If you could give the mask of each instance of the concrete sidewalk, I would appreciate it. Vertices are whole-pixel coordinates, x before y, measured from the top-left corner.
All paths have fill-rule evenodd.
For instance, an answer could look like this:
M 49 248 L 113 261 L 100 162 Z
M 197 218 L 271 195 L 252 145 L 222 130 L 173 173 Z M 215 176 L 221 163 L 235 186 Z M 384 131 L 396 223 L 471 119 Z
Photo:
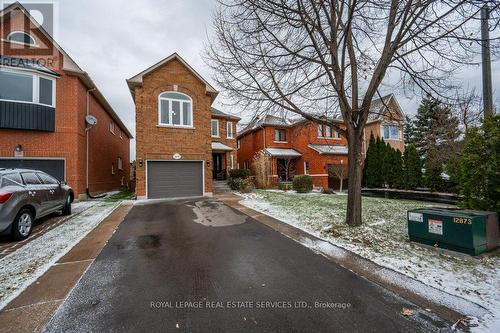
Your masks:
M 0 313 L 0 333 L 6 333 L 41 332 L 66 297 L 105 245 L 131 208 L 133 204 L 129 203 L 118 207 L 94 229 L 44 274 L 5 307 Z

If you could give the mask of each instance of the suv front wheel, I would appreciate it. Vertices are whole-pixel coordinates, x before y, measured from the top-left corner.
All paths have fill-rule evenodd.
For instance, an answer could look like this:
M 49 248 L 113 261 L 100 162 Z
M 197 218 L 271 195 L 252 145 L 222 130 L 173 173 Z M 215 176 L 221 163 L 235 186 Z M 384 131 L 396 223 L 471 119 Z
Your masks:
M 33 224 L 33 214 L 30 209 L 26 208 L 22 208 L 15 218 L 12 228 L 12 235 L 15 240 L 22 240 L 27 238 L 31 232 Z

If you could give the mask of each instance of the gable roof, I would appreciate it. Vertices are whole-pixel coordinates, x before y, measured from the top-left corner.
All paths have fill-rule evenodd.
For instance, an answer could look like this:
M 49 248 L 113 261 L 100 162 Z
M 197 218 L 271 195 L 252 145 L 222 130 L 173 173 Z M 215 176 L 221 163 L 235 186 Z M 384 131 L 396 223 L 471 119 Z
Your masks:
M 367 123 L 370 123 L 378 121 L 382 121 L 384 118 L 385 111 L 389 111 L 389 112 L 393 113 L 391 109 L 386 107 L 392 99 L 394 101 L 398 108 L 397 112 L 404 115 L 402 110 L 397 101 L 394 95 L 392 93 L 379 98 L 372 101 L 367 121 Z
M 92 93 L 110 116 L 119 126 L 129 138 L 133 138 L 132 134 L 124 124 L 111 106 L 92 80 L 87 72 L 83 71 L 78 65 L 64 50 L 44 28 L 33 18 L 22 4 L 17 1 L 0 11 L 0 18 L 9 13 L 15 10 L 21 11 L 31 22 L 53 45 L 63 56 L 63 66 L 62 70 L 68 74 L 76 76 L 82 81 L 88 90 L 93 90 Z
M 245 127 L 239 132 L 238 137 L 257 129 L 258 128 L 266 126 L 289 127 L 293 125 L 293 122 L 290 121 L 281 117 L 274 116 L 267 114 L 262 117 L 258 117 L 254 119 Z
M 241 118 L 236 116 L 225 113 L 213 107 L 211 107 L 211 112 L 213 117 L 216 117 L 230 119 L 238 121 L 242 119 Z
M 126 81 L 132 94 L 135 87 L 137 86 L 141 86 L 143 82 L 143 77 L 148 74 L 167 63 L 175 59 L 179 61 L 196 77 L 205 84 L 206 88 L 206 93 L 210 95 L 214 98 L 218 95 L 218 91 L 207 81 L 197 72 L 181 57 L 176 53 L 174 53 L 169 56 L 163 59 L 141 72 L 132 77 Z

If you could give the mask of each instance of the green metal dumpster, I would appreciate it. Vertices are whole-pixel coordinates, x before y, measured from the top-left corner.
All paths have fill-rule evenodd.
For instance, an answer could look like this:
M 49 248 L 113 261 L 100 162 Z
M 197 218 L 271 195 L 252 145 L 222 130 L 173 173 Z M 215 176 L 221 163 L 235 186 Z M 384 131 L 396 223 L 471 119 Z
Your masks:
M 484 252 L 493 250 L 499 246 L 499 233 L 498 214 L 494 212 L 434 208 L 412 209 L 407 212 L 409 237 L 411 241 L 460 252 L 472 255 L 477 255 Z

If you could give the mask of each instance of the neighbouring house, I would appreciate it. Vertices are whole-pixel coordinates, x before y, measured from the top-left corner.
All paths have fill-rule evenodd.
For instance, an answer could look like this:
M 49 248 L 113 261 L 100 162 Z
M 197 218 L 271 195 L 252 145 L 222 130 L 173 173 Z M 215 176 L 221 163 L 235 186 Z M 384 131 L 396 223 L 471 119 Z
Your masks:
M 202 77 L 182 58 L 175 53 L 127 80 L 136 108 L 136 193 L 138 198 L 170 198 L 208 196 L 212 195 L 213 179 L 226 179 L 229 170 L 237 166 L 236 151 L 236 125 L 240 119 L 210 107 L 219 92 Z
M 0 12 L 0 147 L 0 168 L 17 167 L 39 169 L 45 171 L 61 181 L 66 181 L 74 190 L 76 196 L 82 198 L 86 196 L 87 189 L 92 193 L 118 189 L 128 186 L 129 180 L 129 151 L 131 134 L 89 76 L 57 43 L 49 33 L 40 25 L 34 19 L 20 3 L 14 3 Z
M 266 115 L 251 122 L 238 134 L 237 148 L 238 160 L 241 168 L 247 168 L 253 171 L 253 158 L 259 152 L 263 151 L 271 160 L 269 173 L 273 183 L 291 181 L 295 175 L 311 175 L 315 187 L 339 189 L 340 180 L 333 166 L 348 166 L 348 148 L 346 138 L 341 135 L 332 127 L 321 125 L 305 119 L 291 120 L 271 115 Z M 391 94 L 373 102 L 369 119 L 366 126 L 363 151 L 366 151 L 369 139 L 371 134 L 382 137 L 395 148 L 404 151 L 403 132 L 403 122 L 404 116 L 394 96 Z M 338 123 L 341 128 L 345 128 L 343 121 L 339 118 Z M 344 187 L 348 182 L 344 181 Z

